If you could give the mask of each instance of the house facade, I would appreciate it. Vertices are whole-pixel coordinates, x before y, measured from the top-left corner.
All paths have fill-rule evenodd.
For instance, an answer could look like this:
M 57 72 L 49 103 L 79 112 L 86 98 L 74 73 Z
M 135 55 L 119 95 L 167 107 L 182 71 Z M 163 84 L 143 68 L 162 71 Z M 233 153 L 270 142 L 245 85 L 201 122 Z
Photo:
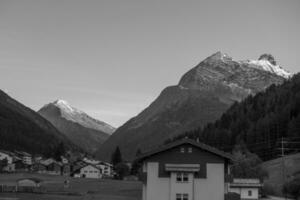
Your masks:
M 95 166 L 97 166 L 97 167 L 101 169 L 103 176 L 108 177 L 112 177 L 113 175 L 113 166 L 110 164 L 105 162 L 101 162 Z
M 32 155 L 26 152 L 20 151 L 15 151 L 15 152 L 17 155 L 18 156 L 22 159 L 23 163 L 27 165 L 32 165 L 33 163 L 32 159 Z
M 233 179 L 233 181 L 234 182 L 230 183 L 229 191 L 232 192 L 239 194 L 240 194 L 241 200 L 258 200 L 259 198 L 259 191 L 262 186 L 259 179 Z
M 79 177 L 84 178 L 102 178 L 102 170 L 99 168 L 93 165 L 89 164 L 86 165 L 78 169 L 72 173 L 73 176 L 79 178 Z
M 140 156 L 139 160 L 142 164 L 142 172 L 140 178 L 143 183 L 143 200 L 155 200 L 159 199 L 172 200 L 201 200 L 205 199 L 210 200 L 224 200 L 224 195 L 227 190 L 225 182 L 225 177 L 229 172 L 228 166 L 231 159 L 230 155 L 209 146 L 188 139 L 174 142 L 163 147 Z

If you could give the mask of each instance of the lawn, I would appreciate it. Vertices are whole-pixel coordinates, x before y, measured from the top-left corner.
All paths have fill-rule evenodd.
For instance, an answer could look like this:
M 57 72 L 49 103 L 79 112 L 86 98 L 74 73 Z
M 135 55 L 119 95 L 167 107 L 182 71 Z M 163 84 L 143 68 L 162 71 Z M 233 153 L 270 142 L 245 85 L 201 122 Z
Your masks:
M 9 193 L 0 193 L 0 200 L 7 198 L 26 200 L 58 200 L 62 199 L 67 200 L 90 200 L 94 199 L 101 200 L 141 200 L 141 183 L 134 181 L 127 181 L 92 179 L 86 179 L 65 177 L 61 176 L 49 175 L 36 174 L 26 173 L 21 173 L 19 174 L 0 174 L 0 184 L 9 185 L 15 185 L 17 179 L 21 178 L 30 177 L 34 177 L 39 178 L 43 180 L 42 187 L 46 188 L 47 194 L 31 194 Z M 64 188 L 64 182 L 67 178 L 70 181 L 69 188 Z M 69 193 L 69 195 L 63 194 L 58 193 Z

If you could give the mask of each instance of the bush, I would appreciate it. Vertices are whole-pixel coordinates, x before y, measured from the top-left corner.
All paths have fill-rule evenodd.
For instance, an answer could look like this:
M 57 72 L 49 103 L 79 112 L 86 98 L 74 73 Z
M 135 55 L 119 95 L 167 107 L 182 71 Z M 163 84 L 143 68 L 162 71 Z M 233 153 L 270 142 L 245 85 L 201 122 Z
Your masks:
M 283 189 L 283 191 L 282 192 L 287 195 L 290 195 L 295 198 L 295 199 L 300 198 L 300 178 L 297 178 L 284 184 Z

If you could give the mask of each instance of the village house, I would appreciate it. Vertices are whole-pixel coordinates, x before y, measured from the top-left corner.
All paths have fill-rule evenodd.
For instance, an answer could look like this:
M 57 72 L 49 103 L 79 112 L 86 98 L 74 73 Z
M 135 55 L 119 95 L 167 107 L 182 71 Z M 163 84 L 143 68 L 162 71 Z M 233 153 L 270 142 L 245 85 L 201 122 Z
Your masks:
M 50 159 L 42 160 L 40 163 L 46 166 L 46 169 L 48 174 L 59 175 L 61 174 L 61 170 L 62 164 L 58 162 L 52 158 L 48 158 Z
M 73 172 L 72 173 L 71 175 L 74 177 L 79 178 L 102 178 L 102 170 L 94 165 L 91 164 L 87 164 L 79 168 Z
M 13 156 L 11 152 L 0 150 L 0 160 L 5 160 L 6 159 L 8 164 L 12 164 L 13 162 Z
M 230 183 L 229 191 L 235 193 L 239 194 L 241 198 L 241 200 L 258 200 L 259 198 L 259 191 L 262 186 L 259 179 L 233 179 L 233 181 L 234 182 Z
M 47 168 L 46 165 L 43 164 L 39 162 L 34 164 L 33 165 L 33 171 L 39 173 L 46 173 L 47 172 Z
M 101 161 L 100 163 L 96 165 L 97 167 L 101 169 L 103 176 L 108 177 L 112 177 L 113 175 L 113 167 L 110 163 L 104 162 Z
M 142 155 L 138 158 L 142 165 L 142 170 L 140 177 L 143 183 L 143 194 L 142 199 L 145 200 L 171 199 L 172 200 L 200 200 L 204 199 L 211 200 L 224 200 L 224 195 L 227 190 L 225 182 L 225 176 L 229 174 L 229 163 L 231 160 L 231 155 L 204 144 L 188 139 L 185 139 L 173 142 L 155 150 Z
M 32 159 L 32 155 L 26 152 L 20 151 L 16 151 L 14 152 L 18 155 L 17 156 L 21 158 L 24 164 L 28 165 L 32 165 L 33 163 Z

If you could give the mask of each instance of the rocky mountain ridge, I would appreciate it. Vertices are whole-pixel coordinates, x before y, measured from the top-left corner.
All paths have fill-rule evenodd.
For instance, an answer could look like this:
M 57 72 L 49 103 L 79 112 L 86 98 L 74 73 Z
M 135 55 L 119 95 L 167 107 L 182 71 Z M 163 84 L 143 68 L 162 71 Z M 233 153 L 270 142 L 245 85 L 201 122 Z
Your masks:
M 227 55 L 221 52 L 217 52 L 207 58 L 183 75 L 178 84 L 165 88 L 154 102 L 139 114 L 131 119 L 122 126 L 118 128 L 112 136 L 97 150 L 97 157 L 108 161 L 112 152 L 119 146 L 125 158 L 129 161 L 133 159 L 138 148 L 144 151 L 162 144 L 164 140 L 171 138 L 179 134 L 197 127 L 202 126 L 219 118 L 224 111 L 236 101 L 240 101 L 249 95 L 254 94 L 263 90 L 273 84 L 281 84 L 286 78 L 286 76 L 282 76 L 274 71 L 269 70 L 259 65 L 262 63 L 251 63 L 247 61 L 236 61 Z M 283 74 L 290 74 L 286 72 Z

